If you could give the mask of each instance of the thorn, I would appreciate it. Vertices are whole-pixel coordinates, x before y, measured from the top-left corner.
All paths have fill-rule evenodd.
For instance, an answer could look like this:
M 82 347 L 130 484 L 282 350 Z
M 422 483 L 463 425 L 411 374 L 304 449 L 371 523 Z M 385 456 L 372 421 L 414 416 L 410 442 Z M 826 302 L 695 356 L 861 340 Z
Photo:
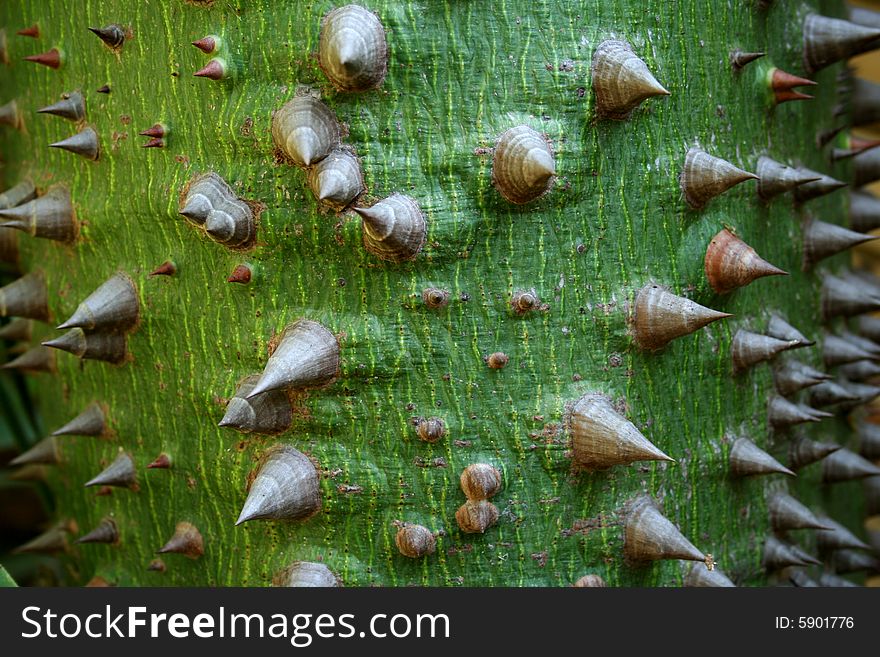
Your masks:
M 157 550 L 157 554 L 163 554 L 172 553 L 181 554 L 191 559 L 196 559 L 200 557 L 204 554 L 204 542 L 201 534 L 197 528 L 192 524 L 184 521 L 177 524 L 175 530 L 174 535 L 166 542 L 164 546 Z
M 698 148 L 690 148 L 686 155 L 684 167 L 679 178 L 680 187 L 689 206 L 693 209 L 701 209 L 712 199 L 733 187 L 746 181 L 759 178 L 755 174 L 742 170 L 725 160 L 713 156 Z
M 138 133 L 141 136 L 157 138 L 161 138 L 165 136 L 167 129 L 165 125 L 161 123 L 155 123 L 154 125 L 147 129 Z
M 788 274 L 760 257 L 754 249 L 725 227 L 712 238 L 707 248 L 704 260 L 704 269 L 712 289 L 718 294 L 725 294 L 749 284 L 762 277 Z
M 252 278 L 252 270 L 250 266 L 246 264 L 238 264 L 227 279 L 227 283 L 237 283 L 246 285 L 250 283 Z
M 789 451 L 789 458 L 792 469 L 798 470 L 806 466 L 819 461 L 841 448 L 841 446 L 833 443 L 825 443 L 811 440 L 804 437 L 799 437 L 792 442 Z
M 84 98 L 80 92 L 76 91 L 64 95 L 61 101 L 45 107 L 38 109 L 37 113 L 49 114 L 57 116 L 73 121 L 81 121 L 85 116 L 85 109 Z
M 630 319 L 636 344 L 642 349 L 654 351 L 665 347 L 670 341 L 690 334 L 716 321 L 733 316 L 731 314 L 713 310 L 700 305 L 686 298 L 675 295 L 657 284 L 647 284 L 637 292 L 634 304 L 634 309 Z
M 48 322 L 50 315 L 48 305 L 48 293 L 44 274 L 39 271 L 27 274 L 19 278 L 0 289 L 0 316 L 5 317 L 14 316 Z
M 774 97 L 777 104 L 780 104 L 791 101 L 810 100 L 814 99 L 816 97 L 796 91 L 790 90 L 788 91 L 784 91 L 776 92 Z
M 160 138 L 152 138 L 142 145 L 142 148 L 165 148 L 165 141 Z
M 177 267 L 174 262 L 169 260 L 164 262 L 151 272 L 148 276 L 174 276 L 177 272 Z
M 89 27 L 88 29 L 97 36 L 112 50 L 118 50 L 123 46 L 125 39 L 125 31 L 118 25 L 112 24 L 102 28 L 97 28 Z
M 751 441 L 745 438 L 738 438 L 731 448 L 729 455 L 729 465 L 732 476 L 739 477 L 773 474 L 785 474 L 791 476 L 796 476 L 794 472 L 788 469 L 767 453 L 759 448 Z
M 105 84 L 101 86 L 101 87 L 97 89 L 97 93 L 107 94 L 111 94 L 111 89 L 109 85 Z
M 16 207 L 0 210 L 0 217 L 7 219 L 0 226 L 15 228 L 36 237 L 65 242 L 74 242 L 78 232 L 69 190 L 65 187 L 55 184 L 43 195 Z
M 312 461 L 298 450 L 285 445 L 276 445 L 265 453 L 257 470 L 239 517 L 236 522 L 236 526 L 253 519 L 287 520 L 305 519 L 317 513 L 321 507 L 321 497 L 318 474 Z
M 682 535 L 678 528 L 664 516 L 658 510 L 652 498 L 644 494 L 634 502 L 625 520 L 624 539 L 624 551 L 628 559 L 637 562 L 642 562 L 666 559 L 678 559 L 702 562 L 709 564 L 707 557 Z
M 283 333 L 276 349 L 270 357 L 258 382 L 246 397 L 248 399 L 267 391 L 281 389 L 316 388 L 329 384 L 336 378 L 339 366 L 339 347 L 336 337 L 324 326 L 314 321 L 302 319 L 288 326 Z
M 602 470 L 617 465 L 626 465 L 639 461 L 674 461 L 653 444 L 628 420 L 617 412 L 607 398 L 599 394 L 586 394 L 573 404 L 567 418 L 567 430 L 571 437 L 573 457 L 577 464 L 589 470 Z
M 116 459 L 106 468 L 95 477 L 84 484 L 87 487 L 102 485 L 118 487 L 134 488 L 136 485 L 136 474 L 134 461 L 130 455 L 124 452 L 120 452 Z
M 850 481 L 880 475 L 880 469 L 870 461 L 859 455 L 842 447 L 826 457 L 823 461 L 823 467 L 822 471 L 824 483 L 833 483 Z
M 794 348 L 799 348 L 816 345 L 814 340 L 809 340 L 795 328 L 775 313 L 771 315 L 766 332 L 769 336 L 782 340 L 799 343 Z
M 96 528 L 81 537 L 74 542 L 77 544 L 97 543 L 102 544 L 117 544 L 119 541 L 119 533 L 115 522 L 109 518 L 103 518 Z
M 734 69 L 739 70 L 746 66 L 748 64 L 766 55 L 762 52 L 747 52 L 737 49 L 730 53 L 730 62 Z
M 245 398 L 259 379 L 259 374 L 246 377 L 238 386 L 233 398 L 229 401 L 225 413 L 218 426 L 223 427 L 231 427 L 243 433 L 272 434 L 282 433 L 288 429 L 292 421 L 292 413 L 290 401 L 285 390 L 276 390 L 258 395 L 250 399 Z
M 66 552 L 68 548 L 67 532 L 63 525 L 56 525 L 28 542 L 12 550 L 12 554 L 29 553 L 38 553 L 49 554 L 61 552 Z
M 77 416 L 50 435 L 55 436 L 69 435 L 86 436 L 100 436 L 105 434 L 107 430 L 105 415 L 101 405 L 97 402 L 92 402 Z
M 139 302 L 136 288 L 128 276 L 120 272 L 113 276 L 100 286 L 81 303 L 69 319 L 57 327 L 58 329 L 81 328 L 88 331 L 109 329 L 115 331 L 128 331 L 134 328 L 139 320 Z
M 810 529 L 825 530 L 831 528 L 819 520 L 809 509 L 793 497 L 781 491 L 769 494 L 767 502 L 768 513 L 771 527 L 776 531 L 782 531 L 802 529 Z
M 157 558 L 152 560 L 148 566 L 146 571 L 150 571 L 164 573 L 166 570 L 166 565 L 162 559 Z
M 8 463 L 14 466 L 32 464 L 54 465 L 60 463 L 60 457 L 57 443 L 53 435 L 43 439 Z
M 54 373 L 57 371 L 55 363 L 55 356 L 51 349 L 42 346 L 38 346 L 30 349 L 16 358 L 0 366 L 0 369 L 18 369 L 26 372 L 35 373 Z
M 58 148 L 79 155 L 89 160 L 97 160 L 99 155 L 99 143 L 98 136 L 93 128 L 88 127 L 80 132 L 59 142 L 52 143 L 49 147 Z
M 844 20 L 836 19 L 816 14 L 809 14 L 804 21 L 803 30 L 803 56 L 805 68 L 809 73 L 813 73 L 841 60 L 877 47 L 880 36 L 880 30 L 863 26 Z
M 156 459 L 146 466 L 148 470 L 149 469 L 170 469 L 172 465 L 172 461 L 170 456 L 165 453 L 161 453 Z
M 24 61 L 28 61 L 43 65 L 53 69 L 58 69 L 62 63 L 62 58 L 61 53 L 57 48 L 53 48 L 46 52 L 35 55 L 23 57 Z
M 40 30 L 38 24 L 34 24 L 29 27 L 21 29 L 16 32 L 17 35 L 24 36 L 36 39 L 40 38 Z
M 206 54 L 212 54 L 219 49 L 219 37 L 215 37 L 214 35 L 209 35 L 195 41 L 191 44 Z
M 847 184 L 831 177 L 809 169 L 803 168 L 797 169 L 805 176 L 819 179 L 817 180 L 800 185 L 794 189 L 794 195 L 796 203 L 803 203 L 807 201 L 830 193 L 847 186 Z
M 213 58 L 201 69 L 192 74 L 197 77 L 202 77 L 217 81 L 227 78 L 228 76 L 227 66 L 224 60 L 217 58 Z

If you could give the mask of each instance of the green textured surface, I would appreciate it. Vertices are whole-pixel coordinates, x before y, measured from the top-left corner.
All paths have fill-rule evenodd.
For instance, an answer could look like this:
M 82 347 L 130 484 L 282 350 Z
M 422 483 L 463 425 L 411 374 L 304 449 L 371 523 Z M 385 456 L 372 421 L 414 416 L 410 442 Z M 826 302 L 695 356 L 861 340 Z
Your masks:
M 800 22 L 809 4 L 779 3 L 766 13 L 747 2 L 577 2 L 370 2 L 387 29 L 391 54 L 388 77 L 379 91 L 349 95 L 331 90 L 314 57 L 325 2 L 217 2 L 209 9 L 174 0 L 162 2 L 6 0 L 0 8 L 13 66 L 0 70 L 1 102 L 15 95 L 25 113 L 26 133 L 0 132 L 6 185 L 30 175 L 38 184 L 68 183 L 84 232 L 75 248 L 22 238 L 25 264 L 47 269 L 53 317 L 63 320 L 84 297 L 119 268 L 133 275 L 143 299 L 143 323 L 129 341 L 134 361 L 119 368 L 59 354 L 59 375 L 33 377 L 45 426 L 55 429 L 95 399 L 108 403 L 116 439 L 63 438 L 64 461 L 53 478 L 61 513 L 87 530 L 111 514 L 120 527 L 120 546 L 79 545 L 69 564 L 73 583 L 98 575 L 126 585 L 263 585 L 290 560 L 324 560 L 349 585 L 568 585 L 586 572 L 598 572 L 612 585 L 674 585 L 680 582 L 679 563 L 633 569 L 622 562 L 619 509 L 642 490 L 655 494 L 686 536 L 744 584 L 761 584 L 760 550 L 767 527 L 763 489 L 787 484 L 772 478 L 732 484 L 726 477 L 727 431 L 772 446 L 764 415 L 772 378 L 766 365 L 732 381 L 727 347 L 737 327 L 764 328 L 769 310 L 781 311 L 808 336 L 818 336 L 818 277 L 800 272 L 800 216 L 785 197 L 764 206 L 749 181 L 697 213 L 686 209 L 676 180 L 688 146 L 696 144 L 751 171 L 761 153 L 831 171 L 813 142 L 817 129 L 830 128 L 837 66 L 820 73 L 815 101 L 770 108 L 756 70 L 732 74 L 727 57 L 733 48 L 768 51 L 767 61 L 800 74 Z M 269 133 L 270 114 L 292 96 L 298 83 L 315 85 L 350 131 L 372 199 L 400 191 L 416 198 L 428 216 L 428 244 L 413 264 L 382 263 L 364 251 L 356 218 L 318 209 L 300 170 L 276 163 Z M 263 369 L 269 338 L 298 316 L 317 319 L 342 336 L 342 377 L 331 387 L 308 394 L 292 429 L 281 437 L 249 437 L 216 426 L 239 378 Z M 564 436 L 555 432 L 567 403 L 592 390 L 626 400 L 631 418 L 676 464 L 621 467 L 599 474 L 571 474 Z M 287 441 L 321 462 L 324 510 L 306 523 L 234 522 L 245 497 L 246 475 L 265 446 Z M 242 255 L 205 239 L 177 216 L 178 194 L 192 176 L 210 170 L 221 174 L 243 198 L 264 202 L 256 249 Z M 626 332 L 625 308 L 634 290 L 653 279 L 708 306 L 737 314 L 652 356 L 636 352 Z M 626 122 L 595 123 L 589 81 L 590 53 L 609 36 L 628 39 L 672 96 L 648 101 Z M 556 153 L 559 178 L 551 194 L 525 207 L 510 207 L 491 187 L 491 156 L 479 154 L 504 130 L 524 122 L 549 135 Z M 705 245 L 723 225 L 733 226 L 761 255 L 793 275 L 762 280 L 723 299 L 711 294 L 701 270 Z M 483 536 L 460 534 L 453 513 L 464 500 L 457 478 L 467 464 L 481 461 L 497 464 L 504 472 L 500 522 Z M 86 94 L 87 120 L 101 135 L 102 156 L 96 164 L 45 146 L 76 132 L 70 122 L 32 112 L 77 87 Z M 820 489 L 815 465 L 790 486 L 798 496 L 855 528 L 861 504 L 858 484 Z M 121 449 L 131 450 L 139 467 L 140 489 L 99 497 L 81 486 Z M 206 538 L 206 556 L 196 561 L 166 554 L 166 573 L 144 571 L 180 520 L 192 521 Z M 209 33 L 222 34 L 238 67 L 235 79 L 217 83 L 191 76 L 208 59 L 188 43 Z M 394 548 L 394 519 L 444 530 L 434 556 L 413 562 Z M 133 27 L 134 36 L 117 57 L 85 28 L 115 22 Z M 411 417 L 442 416 L 451 432 L 433 447 L 416 439 Z M 513 291 L 533 288 L 550 310 L 516 318 L 507 306 Z M 143 150 L 137 133 L 160 120 L 172 126 L 166 150 Z M 845 197 L 840 192 L 807 205 L 825 221 L 842 221 Z M 259 279 L 247 287 L 226 284 L 228 272 L 244 260 L 259 264 Z M 20 61 L 55 45 L 67 59 L 59 72 Z M 430 286 L 450 289 L 453 301 L 443 311 L 426 310 L 419 295 Z M 487 369 L 481 357 L 499 349 L 512 358 L 501 372 Z M 147 278 L 147 273 L 168 258 L 178 263 L 176 278 Z M 817 438 L 843 434 L 845 423 L 834 419 L 809 432 Z M 175 459 L 170 472 L 142 469 L 163 450 Z M 13 33 L 36 21 L 43 32 L 38 42 Z M 795 356 L 819 363 L 817 349 Z M 338 493 L 342 484 L 361 487 L 361 493 Z M 439 457 L 447 467 L 418 467 Z M 112 95 L 94 93 L 108 82 Z

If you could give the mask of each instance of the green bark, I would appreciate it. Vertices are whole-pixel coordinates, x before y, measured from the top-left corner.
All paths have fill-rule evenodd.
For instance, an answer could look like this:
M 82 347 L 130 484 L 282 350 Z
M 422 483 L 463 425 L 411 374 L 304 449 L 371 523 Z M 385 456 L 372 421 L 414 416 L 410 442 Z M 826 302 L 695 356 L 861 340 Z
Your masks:
M 63 321 L 84 297 L 119 269 L 133 276 L 142 299 L 142 322 L 128 342 L 134 360 L 119 368 L 58 353 L 58 375 L 36 375 L 29 381 L 47 430 L 57 428 L 95 399 L 108 404 L 113 439 L 62 438 L 63 463 L 50 474 L 59 519 L 74 518 L 82 532 L 111 515 L 120 529 L 120 545 L 77 545 L 65 559 L 72 584 L 98 575 L 121 585 L 265 585 L 292 560 L 323 560 L 348 585 L 567 585 L 591 571 L 615 586 L 678 585 L 683 571 L 678 561 L 636 569 L 623 561 L 621 508 L 644 490 L 662 500 L 666 516 L 741 585 L 765 583 L 759 560 L 768 525 L 763 493 L 787 486 L 799 499 L 855 528 L 861 509 L 859 484 L 820 488 L 818 465 L 789 483 L 776 476 L 733 483 L 727 475 L 729 435 L 746 435 L 786 463 L 787 436 L 772 436 L 765 419 L 773 379 L 766 364 L 733 379 L 728 348 L 737 327 L 763 331 L 770 311 L 781 312 L 808 337 L 820 337 L 818 275 L 801 272 L 801 221 L 808 213 L 835 222 L 844 214 L 844 194 L 832 194 L 796 210 L 787 196 L 762 204 L 750 181 L 698 211 L 687 210 L 677 181 L 686 150 L 696 144 L 752 172 L 761 153 L 846 178 L 848 163 L 831 166 L 814 141 L 816 132 L 831 127 L 838 65 L 817 74 L 816 101 L 772 106 L 755 70 L 731 71 L 730 50 L 766 51 L 775 66 L 802 75 L 800 23 L 809 7 L 839 15 L 841 3 L 777 4 L 765 11 L 750 2 L 582 2 L 370 1 L 388 31 L 389 73 L 381 89 L 359 94 L 334 92 L 316 62 L 320 20 L 333 3 L 220 0 L 207 7 L 176 0 L 148 3 L 123 0 L 6 0 L 0 8 L 12 65 L 0 68 L 1 102 L 17 97 L 27 129 L 0 133 L 6 187 L 28 176 L 41 188 L 60 181 L 70 186 L 83 234 L 75 247 L 22 237 L 23 269 L 45 269 L 54 320 Z M 359 218 L 318 208 L 300 169 L 277 162 L 269 130 L 271 113 L 292 97 L 298 84 L 314 86 L 348 129 L 346 141 L 358 151 L 371 200 L 399 191 L 415 197 L 427 215 L 428 242 L 414 263 L 381 262 L 364 250 Z M 297 397 L 294 425 L 282 437 L 249 436 L 216 427 L 239 379 L 262 370 L 272 336 L 300 316 L 320 321 L 341 337 L 342 369 L 335 385 Z M 628 415 L 675 464 L 638 464 L 596 473 L 573 473 L 561 424 L 566 404 L 593 390 L 626 402 Z M 255 521 L 235 528 L 249 473 L 267 446 L 290 443 L 321 463 L 323 511 L 302 523 Z M 181 191 L 194 174 L 216 171 L 244 198 L 264 203 L 254 250 L 236 253 L 206 239 L 177 215 Z M 626 308 L 635 290 L 651 280 L 734 316 L 649 355 L 635 349 L 627 330 Z M 627 39 L 672 96 L 649 100 L 624 122 L 596 121 L 589 72 L 594 47 L 610 37 Z M 505 202 L 492 187 L 490 149 L 503 130 L 524 123 L 549 136 L 556 155 L 558 178 L 549 195 L 520 208 Z M 791 277 L 766 278 L 723 298 L 713 294 L 701 269 L 707 241 L 726 224 Z M 463 467 L 485 461 L 503 470 L 499 523 L 482 535 L 462 534 L 453 515 L 464 499 L 457 480 Z M 86 95 L 87 121 L 101 135 L 101 157 L 93 163 L 46 146 L 77 131 L 69 121 L 33 113 L 76 88 Z M 141 489 L 99 497 L 82 486 L 122 449 L 134 454 Z M 181 520 L 197 525 L 205 539 L 205 555 L 195 560 L 166 554 L 164 574 L 145 569 Z M 191 76 L 209 59 L 188 43 L 207 34 L 222 34 L 235 67 L 234 79 L 216 82 Z M 416 561 L 401 556 L 394 545 L 395 519 L 442 531 L 436 554 Z M 86 29 L 113 23 L 132 27 L 133 37 L 117 56 Z M 450 433 L 434 446 L 418 440 L 411 421 L 416 416 L 442 416 Z M 550 308 L 518 318 L 508 305 L 514 291 L 532 288 Z M 165 149 L 142 150 L 138 132 L 161 120 L 172 128 Z M 58 71 L 20 61 L 55 45 L 63 50 L 65 62 Z M 804 432 L 815 438 L 848 437 L 846 420 L 834 418 Z M 442 310 L 426 309 L 420 295 L 428 286 L 450 290 L 452 302 Z M 228 273 L 245 260 L 259 267 L 249 286 L 227 284 Z M 498 350 L 511 356 L 506 368 L 492 371 L 482 357 Z M 161 451 L 173 456 L 172 470 L 144 470 Z M 147 277 L 165 259 L 179 267 L 175 277 Z M 14 34 L 32 22 L 41 25 L 39 41 Z M 35 340 L 59 335 L 51 326 L 40 325 Z M 794 354 L 819 366 L 819 349 Z M 840 269 L 848 256 L 836 256 L 822 268 Z

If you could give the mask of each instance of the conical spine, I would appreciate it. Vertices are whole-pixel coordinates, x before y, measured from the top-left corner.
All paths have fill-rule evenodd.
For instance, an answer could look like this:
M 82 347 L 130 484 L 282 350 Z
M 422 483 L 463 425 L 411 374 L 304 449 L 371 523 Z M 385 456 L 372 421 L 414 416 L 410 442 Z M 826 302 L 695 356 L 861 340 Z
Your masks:
M 768 415 L 769 423 L 774 427 L 778 429 L 789 427 L 798 424 L 808 422 L 819 422 L 820 418 L 811 413 L 807 412 L 791 402 L 780 396 L 772 396 L 768 404 Z
M 30 341 L 32 336 L 32 320 L 23 318 L 17 318 L 0 328 L 0 339 L 11 341 Z
M 79 305 L 73 315 L 65 322 L 57 327 L 58 329 L 81 328 L 88 331 L 107 330 L 123 332 L 132 330 L 137 326 L 139 319 L 139 303 L 138 294 L 133 282 L 126 274 L 120 272 L 116 274 L 98 288 Z
M 134 461 L 130 455 L 122 451 L 112 463 L 94 478 L 85 483 L 85 487 L 98 486 L 107 486 L 133 488 L 136 486 L 136 473 Z
M 0 366 L 0 369 L 18 369 L 24 371 L 36 373 L 56 373 L 55 357 L 51 349 L 42 346 L 38 346 L 28 350 L 16 358 Z
M 817 532 L 817 546 L 820 552 L 828 552 L 838 549 L 851 549 L 870 550 L 871 546 L 862 541 L 843 525 L 827 517 L 821 517 L 822 522 L 831 528 L 829 531 Z
M 703 207 L 713 198 L 723 193 L 732 187 L 751 179 L 758 179 L 757 175 L 738 168 L 729 162 L 713 156 L 698 148 L 692 148 L 686 153 L 684 168 L 679 179 L 681 188 L 687 202 L 694 209 L 699 209 Z
M 90 31 L 100 38 L 103 43 L 112 50 L 119 50 L 124 44 L 126 37 L 125 30 L 120 26 L 116 24 L 111 24 L 100 28 L 88 27 Z
M 758 178 L 757 188 L 759 196 L 763 199 L 768 200 L 783 193 L 790 191 L 803 184 L 820 180 L 821 176 L 813 175 L 792 167 L 787 166 L 766 156 L 761 156 L 758 161 L 756 171 Z
M 766 334 L 777 339 L 797 343 L 796 348 L 807 347 L 815 344 L 815 340 L 809 340 L 794 327 L 777 314 L 771 314 L 767 327 Z
M 866 360 L 858 360 L 838 367 L 839 374 L 849 380 L 859 382 L 880 377 L 880 365 L 872 361 Z
M 625 522 L 624 551 L 628 559 L 636 563 L 664 559 L 678 559 L 696 561 L 709 563 L 706 556 L 684 537 L 681 533 L 657 508 L 653 500 L 647 496 L 642 496 L 633 503 Z
M 317 471 L 308 457 L 292 447 L 279 445 L 269 449 L 263 457 L 254 477 L 236 525 L 255 519 L 280 520 L 301 520 L 310 517 L 321 509 L 321 497 Z
M 777 490 L 768 497 L 767 506 L 771 527 L 776 531 L 783 531 L 799 529 L 816 529 L 820 530 L 829 529 L 808 508 L 790 495 Z
M 82 93 L 78 91 L 74 91 L 64 96 L 60 101 L 37 110 L 38 113 L 49 114 L 63 118 L 74 122 L 83 120 L 85 117 L 85 102 Z
M 798 470 L 806 466 L 821 460 L 835 451 L 839 450 L 842 446 L 831 443 L 825 443 L 811 440 L 804 437 L 798 437 L 793 440 L 789 449 L 789 457 L 790 467 L 794 470 Z
M 846 402 L 856 401 L 858 398 L 833 381 L 824 381 L 810 388 L 809 395 L 809 402 L 811 406 L 816 407 L 830 406 Z
M 64 150 L 79 155 L 85 159 L 94 161 L 98 159 L 100 150 L 98 134 L 92 127 L 87 127 L 80 132 L 61 141 L 50 144 L 50 147 Z
M 832 453 L 823 460 L 823 482 L 828 483 L 835 483 L 855 480 L 880 475 L 880 468 L 861 456 L 843 448 Z
M 821 307 L 823 319 L 827 321 L 834 317 L 839 316 L 849 317 L 855 315 L 880 310 L 880 296 L 841 277 L 826 273 L 822 278 L 821 299 Z
M 654 446 L 633 424 L 617 412 L 605 396 L 597 394 L 586 394 L 574 403 L 567 419 L 568 430 L 571 435 L 573 458 L 581 466 L 587 469 L 604 469 L 617 465 L 623 465 L 638 461 L 672 461 L 672 459 Z
M 800 566 L 819 565 L 822 563 L 794 546 L 779 539 L 774 536 L 768 536 L 765 541 L 762 564 L 769 571 L 778 570 L 791 566 Z
M 863 243 L 876 239 L 878 237 L 855 232 L 833 224 L 816 220 L 810 220 L 805 226 L 803 236 L 804 249 L 803 254 L 803 266 L 806 271 L 821 260 Z
M 103 435 L 107 432 L 107 428 L 105 412 L 100 403 L 96 402 L 92 402 L 77 416 L 57 430 L 52 433 L 53 436 L 71 435 L 86 436 L 98 436 Z
M 810 13 L 803 23 L 803 59 L 806 70 L 811 73 L 818 71 L 834 63 L 878 46 L 880 37 L 880 30 L 859 25 L 848 21 Z
M 832 367 L 861 360 L 878 360 L 878 357 L 868 352 L 856 345 L 836 335 L 827 335 L 823 341 L 822 350 L 823 361 L 827 367 Z
M 21 553 L 52 554 L 68 551 L 67 530 L 61 525 L 56 525 L 24 544 L 12 550 L 14 554 Z
M 247 395 L 247 399 L 271 390 L 321 387 L 329 384 L 336 379 L 339 367 L 339 346 L 335 336 L 325 327 L 314 321 L 301 319 L 286 328 L 274 352 L 270 357 L 258 382 Z
M 177 524 L 173 535 L 157 552 L 157 554 L 163 554 L 172 553 L 181 554 L 191 559 L 196 559 L 200 557 L 204 554 L 204 541 L 202 535 L 196 526 L 189 522 L 184 521 Z
M 853 185 L 857 187 L 863 186 L 880 179 L 880 151 L 873 149 L 866 152 L 859 154 L 852 158 Z
M 48 294 L 44 275 L 40 272 L 33 272 L 25 275 L 0 289 L 0 316 L 6 317 L 13 316 L 47 322 L 50 317 L 48 305 Z
M 0 218 L 5 219 L 0 225 L 17 229 L 36 237 L 69 243 L 75 241 L 78 233 L 78 227 L 75 219 L 69 191 L 65 186 L 57 185 L 52 187 L 42 196 L 16 207 L 0 210 Z
M 85 333 L 82 329 L 73 328 L 58 338 L 43 342 L 41 345 L 69 352 L 82 359 L 98 360 L 118 364 L 126 360 L 127 354 L 127 341 L 124 334 L 112 332 L 105 332 Z
M 789 359 L 781 365 L 775 368 L 773 372 L 776 389 L 783 396 L 790 396 L 802 389 L 816 385 L 831 378 L 831 376 L 796 360 Z
M 256 384 L 260 377 L 256 375 L 245 378 L 239 385 L 234 396 L 230 401 L 223 417 L 219 424 L 220 427 L 231 427 L 243 433 L 272 434 L 282 433 L 289 428 L 293 417 L 290 402 L 284 390 L 273 390 L 248 399 L 248 395 Z
M 57 443 L 54 437 L 50 436 L 40 441 L 28 450 L 8 463 L 13 466 L 31 464 L 40 464 L 53 465 L 60 462 L 60 454 Z
M 688 299 L 675 295 L 658 285 L 650 284 L 640 289 L 636 294 L 631 319 L 631 324 L 634 340 L 639 347 L 646 350 L 657 350 L 663 348 L 672 340 L 692 333 L 711 323 L 732 315 L 704 307 Z
M 807 182 L 800 185 L 794 189 L 794 198 L 797 203 L 802 203 L 831 193 L 839 189 L 846 187 L 846 183 L 835 179 L 819 172 L 804 168 L 799 168 L 799 171 L 803 176 L 818 179 L 811 182 Z
M 761 362 L 770 360 L 782 352 L 797 346 L 796 342 L 782 340 L 740 329 L 734 336 L 731 345 L 731 354 L 734 374 L 740 373 Z
M 862 421 L 857 426 L 857 434 L 859 441 L 859 453 L 867 459 L 874 460 L 880 459 L 880 425 L 874 423 L 869 421 Z
M 796 474 L 784 466 L 775 459 L 746 438 L 738 438 L 731 448 L 729 456 L 729 465 L 731 474 L 736 477 L 772 474 L 785 474 L 791 476 Z
M 117 544 L 119 541 L 119 534 L 117 526 L 114 520 L 110 518 L 103 518 L 96 528 L 76 540 L 77 544 L 97 543 L 102 544 Z

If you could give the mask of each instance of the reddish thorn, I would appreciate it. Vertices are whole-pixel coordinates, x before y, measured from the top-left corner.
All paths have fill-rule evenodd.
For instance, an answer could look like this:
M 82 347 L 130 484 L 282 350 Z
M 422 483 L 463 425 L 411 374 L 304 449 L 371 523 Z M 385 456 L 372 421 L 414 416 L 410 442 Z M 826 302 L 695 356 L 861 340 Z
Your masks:
M 210 36 L 207 36 L 203 38 L 193 42 L 191 44 L 206 54 L 211 54 L 216 50 L 217 46 L 216 42 L 214 38 Z
M 109 94 L 111 91 L 111 87 L 110 89 L 109 85 L 105 84 L 96 90 L 98 92 L 96 93 Z
M 40 32 L 38 24 L 35 24 L 31 26 L 17 31 L 17 35 L 25 36 L 33 38 L 39 38 Z
M 775 93 L 775 100 L 777 104 L 779 104 L 790 101 L 803 100 L 810 100 L 815 97 L 792 90 L 788 90 Z
M 796 76 L 777 68 L 773 70 L 771 82 L 771 88 L 776 91 L 788 90 L 800 86 L 814 86 L 818 83 L 814 81 Z
M 57 48 L 53 48 L 46 52 L 35 55 L 28 56 L 23 58 L 24 60 L 44 65 L 57 70 L 61 64 L 61 59 L 59 50 Z
M 193 74 L 195 77 L 203 77 L 215 80 L 220 80 L 226 77 L 226 73 L 224 65 L 219 61 L 213 58 L 206 66 Z
M 160 559 L 155 559 L 150 562 L 147 568 L 148 571 L 165 572 L 166 568 L 164 562 Z
M 856 138 L 850 138 L 850 145 L 851 149 L 859 153 L 872 149 L 880 145 L 880 140 L 868 140 Z
M 227 279 L 227 282 L 232 283 L 248 284 L 251 280 L 252 276 L 252 272 L 249 266 L 241 264 L 236 267 Z
M 165 128 L 159 122 L 149 128 L 139 133 L 140 136 L 159 138 L 164 137 L 165 133 Z
M 165 144 L 164 140 L 160 138 L 153 138 L 141 146 L 144 148 L 164 148 Z
M 159 275 L 166 276 L 172 276 L 176 274 L 177 269 L 174 263 L 170 261 L 165 261 L 149 274 L 151 276 L 155 276 Z
M 169 469 L 171 466 L 171 461 L 170 457 L 166 453 L 162 453 L 152 462 L 146 466 L 148 470 L 149 469 Z

